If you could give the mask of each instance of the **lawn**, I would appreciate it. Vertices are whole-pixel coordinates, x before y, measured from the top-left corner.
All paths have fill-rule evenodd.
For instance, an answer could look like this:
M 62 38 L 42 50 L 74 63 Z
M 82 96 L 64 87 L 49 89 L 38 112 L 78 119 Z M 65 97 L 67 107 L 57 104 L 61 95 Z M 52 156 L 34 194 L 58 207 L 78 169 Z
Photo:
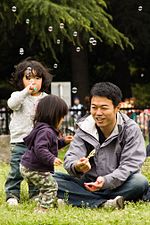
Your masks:
M 0 167 L 0 183 L 1 181 L 0 190 L 0 225 L 61 225 L 107 225 L 111 224 L 116 225 L 133 225 L 140 224 L 138 225 L 150 224 L 150 203 L 146 202 L 130 203 L 126 203 L 125 210 L 114 210 L 99 208 L 100 209 L 79 208 L 68 206 L 63 206 L 57 209 L 50 209 L 47 214 L 36 214 L 33 212 L 36 205 L 35 203 L 29 201 L 28 198 L 27 185 L 25 181 L 22 182 L 21 189 L 21 202 L 19 206 L 11 208 L 7 206 L 5 202 L 4 185 L 9 169 L 9 165 L 1 162 Z M 143 172 L 148 178 L 150 181 L 150 158 L 147 158 L 143 167 Z M 59 171 L 65 170 L 61 167 L 57 167 L 56 170 Z M 62 159 L 65 150 L 61 152 L 60 156 Z

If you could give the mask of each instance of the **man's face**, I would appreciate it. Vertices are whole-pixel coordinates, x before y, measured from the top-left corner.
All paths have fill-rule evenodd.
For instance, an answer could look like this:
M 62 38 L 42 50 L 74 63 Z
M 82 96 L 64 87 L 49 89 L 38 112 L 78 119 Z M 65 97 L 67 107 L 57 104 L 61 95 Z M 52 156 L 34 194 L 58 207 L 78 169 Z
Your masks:
M 110 130 L 115 126 L 116 122 L 116 114 L 118 111 L 120 107 L 119 105 L 116 107 L 115 108 L 111 100 L 105 97 L 95 96 L 93 96 L 91 100 L 91 105 L 90 110 L 91 114 L 93 117 L 95 121 L 97 126 L 102 129 L 110 129 Z

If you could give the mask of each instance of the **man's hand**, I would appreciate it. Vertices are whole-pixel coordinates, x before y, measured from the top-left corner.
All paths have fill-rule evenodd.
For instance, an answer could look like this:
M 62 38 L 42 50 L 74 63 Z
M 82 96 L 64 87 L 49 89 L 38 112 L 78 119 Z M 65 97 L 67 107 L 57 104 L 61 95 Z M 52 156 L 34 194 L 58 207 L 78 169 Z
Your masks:
M 85 173 L 89 171 L 91 168 L 91 166 L 88 159 L 85 157 L 82 158 L 76 162 L 75 167 L 76 171 L 79 172 Z
M 95 182 L 84 183 L 85 188 L 89 191 L 94 192 L 94 191 L 98 191 L 103 187 L 104 183 L 104 178 L 100 176 L 99 176 Z

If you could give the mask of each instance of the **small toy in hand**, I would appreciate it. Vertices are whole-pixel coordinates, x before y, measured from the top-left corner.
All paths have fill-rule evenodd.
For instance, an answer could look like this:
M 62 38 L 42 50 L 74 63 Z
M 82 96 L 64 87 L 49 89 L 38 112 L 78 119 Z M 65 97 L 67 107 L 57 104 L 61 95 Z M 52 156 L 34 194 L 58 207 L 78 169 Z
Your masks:
M 93 158 L 96 152 L 96 150 L 94 148 L 89 154 L 87 157 L 89 160 L 92 156 Z

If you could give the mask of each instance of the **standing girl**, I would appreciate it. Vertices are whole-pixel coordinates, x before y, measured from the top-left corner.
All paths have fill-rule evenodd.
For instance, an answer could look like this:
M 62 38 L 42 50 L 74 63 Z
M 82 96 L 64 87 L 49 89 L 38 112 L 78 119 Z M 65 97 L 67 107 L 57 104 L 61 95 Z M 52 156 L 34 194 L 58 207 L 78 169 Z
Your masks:
M 47 68 L 43 66 L 40 62 L 34 60 L 26 59 L 17 65 L 16 70 L 12 78 L 12 82 L 18 90 L 18 91 L 13 92 L 11 96 L 8 100 L 8 105 L 12 112 L 11 117 L 11 121 L 9 126 L 10 132 L 11 154 L 10 167 L 10 171 L 7 179 L 5 185 L 6 200 L 9 205 L 17 205 L 20 199 L 20 184 L 23 179 L 20 173 L 19 167 L 21 156 L 23 155 L 27 148 L 24 143 L 23 138 L 29 134 L 33 126 L 33 118 L 35 114 L 35 111 L 38 101 L 47 95 L 45 91 L 47 91 L 52 80 L 52 76 L 49 72 Z M 29 187 L 29 191 L 30 197 L 36 196 L 37 191 L 33 185 Z
M 28 149 L 23 156 L 21 162 L 20 168 L 23 178 L 27 179 L 28 183 L 34 184 L 39 190 L 38 203 L 39 206 L 36 211 L 43 212 L 47 211 L 48 208 L 55 207 L 57 204 L 57 197 L 56 199 L 57 194 L 58 186 L 52 175 L 54 172 L 54 165 L 59 165 L 63 162 L 57 157 L 58 153 L 58 141 L 59 129 L 64 119 L 64 116 L 68 114 L 68 109 L 67 105 L 64 100 L 54 95 L 49 95 L 40 100 L 37 107 L 34 122 L 34 127 L 30 134 L 24 139 L 26 145 L 27 145 Z

